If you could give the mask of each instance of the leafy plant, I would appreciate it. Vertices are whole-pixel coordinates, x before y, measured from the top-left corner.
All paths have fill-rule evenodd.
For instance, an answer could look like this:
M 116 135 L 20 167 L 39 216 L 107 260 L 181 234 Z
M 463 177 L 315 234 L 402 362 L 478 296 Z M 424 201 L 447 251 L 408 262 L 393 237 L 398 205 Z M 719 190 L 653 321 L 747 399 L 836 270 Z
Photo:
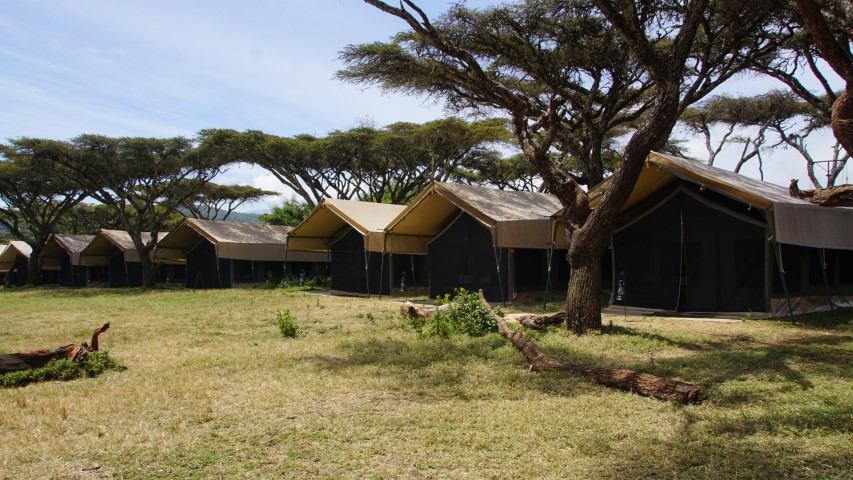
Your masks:
M 290 314 L 289 310 L 277 310 L 276 315 L 276 323 L 283 337 L 288 338 L 295 338 L 298 334 L 299 328 Z
M 7 388 L 26 385 L 30 383 L 55 380 L 63 381 L 94 377 L 108 370 L 122 371 L 126 368 L 121 366 L 105 352 L 91 352 L 87 360 L 75 361 L 67 359 L 56 359 L 39 368 L 0 374 L 0 386 Z
M 409 325 L 421 334 L 445 337 L 454 334 L 463 334 L 475 337 L 481 336 L 497 331 L 497 326 L 493 316 L 488 313 L 480 301 L 478 295 L 462 288 L 455 290 L 455 295 L 451 298 L 449 294 L 436 298 L 435 303 L 436 307 L 449 304 L 449 308 L 444 311 L 438 311 L 428 318 L 410 318 Z

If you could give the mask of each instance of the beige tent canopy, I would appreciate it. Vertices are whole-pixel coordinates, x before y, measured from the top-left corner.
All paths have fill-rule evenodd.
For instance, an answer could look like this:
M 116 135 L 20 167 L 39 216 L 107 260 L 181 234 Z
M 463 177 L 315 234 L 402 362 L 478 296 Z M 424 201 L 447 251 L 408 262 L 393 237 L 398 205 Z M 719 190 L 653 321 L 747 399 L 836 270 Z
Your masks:
M 370 252 L 383 252 L 384 229 L 390 221 L 404 210 L 406 206 L 327 198 L 322 200 L 302 223 L 293 229 L 288 236 L 288 250 L 298 250 L 316 252 L 328 252 L 332 243 L 348 232 L 351 227 L 364 237 L 364 248 Z
M 8 243 L 2 251 L 0 251 L 0 272 L 7 272 L 11 270 L 20 256 L 28 260 L 32 252 L 30 245 L 23 241 L 12 240 Z
M 72 265 L 80 265 L 81 252 L 91 243 L 95 236 L 93 235 L 80 235 L 54 234 L 47 243 L 42 253 L 42 258 L 45 266 L 60 267 L 60 259 L 64 255 L 68 255 Z
M 325 256 L 301 251 L 289 251 L 285 259 L 287 236 L 293 227 L 261 224 L 255 224 L 199 219 L 185 218 L 181 224 L 159 242 L 155 251 L 155 258 L 162 260 L 185 261 L 187 251 L 195 247 L 202 238 L 214 245 L 217 258 L 253 261 L 295 261 L 306 262 L 325 261 Z
M 125 262 L 140 262 L 139 255 L 128 232 L 119 230 L 114 230 L 102 229 L 80 253 L 80 264 L 90 266 L 104 266 L 109 265 L 110 256 L 114 254 L 116 249 L 122 252 Z M 142 238 L 143 242 L 148 242 L 150 238 L 150 233 L 143 233 Z M 165 232 L 160 234 L 165 236 Z
M 532 192 L 504 191 L 486 187 L 435 182 L 426 187 L 405 210 L 389 223 L 386 229 L 385 251 L 393 252 L 425 254 L 429 242 L 438 235 L 462 212 L 469 214 L 491 231 L 494 248 L 522 248 L 545 249 L 553 247 L 550 217 L 562 207 L 554 195 Z
M 736 173 L 716 168 L 700 162 L 663 154 L 652 152 L 649 157 L 632 193 L 621 211 L 626 211 L 667 185 L 680 179 L 688 181 L 765 211 L 771 234 L 777 242 L 808 247 L 851 250 L 853 246 L 853 208 L 830 208 L 818 206 L 806 200 L 791 197 L 786 188 L 770 183 L 752 179 Z M 606 180 L 590 191 L 591 205 L 595 205 L 604 193 L 609 182 Z

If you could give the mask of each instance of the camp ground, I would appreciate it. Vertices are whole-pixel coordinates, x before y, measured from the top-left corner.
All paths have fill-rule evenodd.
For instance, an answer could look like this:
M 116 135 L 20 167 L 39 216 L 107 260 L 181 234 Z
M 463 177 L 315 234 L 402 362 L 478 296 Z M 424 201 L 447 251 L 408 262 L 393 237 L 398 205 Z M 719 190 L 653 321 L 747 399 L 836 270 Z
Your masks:
M 186 267 L 186 288 L 228 288 L 244 286 L 254 286 L 272 280 L 278 281 L 285 277 L 325 276 L 327 272 L 326 254 L 285 249 L 287 236 L 292 227 L 187 218 L 177 227 L 158 242 L 155 252 L 155 260 L 184 263 Z
M 90 266 L 107 266 L 107 285 L 111 288 L 139 287 L 143 285 L 141 265 L 138 252 L 134 246 L 131 238 L 127 231 L 102 229 L 83 250 L 80 255 L 80 261 L 82 265 Z M 157 270 L 158 282 L 168 283 L 183 280 L 185 273 L 184 267 L 176 262 L 162 262 L 161 268 Z M 149 233 L 143 233 L 142 241 L 147 242 L 150 237 Z M 161 231 L 159 238 L 165 237 L 166 233 Z
M 32 249 L 26 242 L 13 240 L 3 246 L 0 252 L 0 272 L 3 276 L 3 284 L 9 286 L 22 286 L 27 284 L 27 275 L 29 270 L 28 265 L 29 260 Z
M 853 209 L 822 207 L 790 196 L 787 189 L 694 161 L 654 152 L 648 159 L 633 192 L 624 207 L 612 235 L 614 288 L 610 304 L 668 311 L 699 312 L 763 312 L 775 316 L 827 310 L 835 306 L 853 307 Z M 603 191 L 607 181 L 590 192 L 593 205 Z
M 551 216 L 562 207 L 553 195 L 533 192 L 504 191 L 480 186 L 441 183 L 435 182 L 424 189 L 405 210 L 389 223 L 386 229 L 386 249 L 417 251 L 428 254 L 429 292 L 433 297 L 451 293 L 458 287 L 477 292 L 481 287 L 487 300 L 509 301 L 522 292 L 543 292 L 552 286 L 559 288 L 567 286 L 568 268 L 565 261 L 551 262 L 555 248 L 565 249 L 565 244 L 554 244 L 551 226 Z M 556 268 L 549 276 L 549 263 Z
M 52 236 L 45 246 L 42 252 L 43 268 L 58 269 L 59 273 L 58 283 L 64 287 L 85 287 L 91 283 L 100 283 L 105 281 L 107 273 L 104 266 L 99 267 L 82 265 L 80 261 L 81 253 L 94 239 L 95 235 L 77 235 L 57 234 Z
M 322 200 L 302 223 L 293 229 L 288 236 L 287 251 L 296 250 L 327 253 L 331 260 L 331 291 L 369 295 L 390 295 L 393 289 L 399 292 L 398 280 L 406 274 L 412 288 L 426 284 L 426 277 L 422 267 L 424 260 L 401 252 L 384 250 L 384 229 L 406 206 L 326 198 Z

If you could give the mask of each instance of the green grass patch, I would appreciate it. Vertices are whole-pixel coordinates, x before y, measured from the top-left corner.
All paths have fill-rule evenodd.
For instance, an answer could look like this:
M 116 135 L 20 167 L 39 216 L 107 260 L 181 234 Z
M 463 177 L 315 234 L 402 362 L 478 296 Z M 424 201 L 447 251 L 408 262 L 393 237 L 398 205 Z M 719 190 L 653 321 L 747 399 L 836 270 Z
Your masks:
M 74 361 L 67 359 L 54 359 L 42 367 L 38 368 L 0 374 L 0 386 L 6 388 L 23 386 L 31 383 L 56 380 L 63 381 L 95 377 L 108 370 L 122 371 L 124 368 L 112 359 L 106 351 L 101 352 L 92 352 L 86 360 Z
M 10 478 L 814 478 L 846 478 L 853 469 L 853 317 L 848 313 L 793 325 L 784 319 L 725 322 L 613 315 L 613 333 L 576 336 L 559 327 L 530 334 L 548 355 L 564 360 L 679 377 L 702 387 L 710 402 L 700 406 L 681 406 L 608 389 L 564 372 L 531 373 L 523 356 L 498 334 L 425 336 L 401 324 L 399 299 L 342 298 L 271 289 L 209 290 L 32 289 L 0 290 L 5 319 L 0 326 L 0 349 L 11 352 L 86 340 L 95 326 L 110 321 L 111 329 L 100 337 L 101 347 L 128 369 L 119 374 L 105 373 L 83 382 L 36 382 L 21 388 L 0 388 L 0 470 Z M 287 310 L 302 330 L 284 342 L 274 316 Z M 506 310 L 529 310 L 516 304 Z

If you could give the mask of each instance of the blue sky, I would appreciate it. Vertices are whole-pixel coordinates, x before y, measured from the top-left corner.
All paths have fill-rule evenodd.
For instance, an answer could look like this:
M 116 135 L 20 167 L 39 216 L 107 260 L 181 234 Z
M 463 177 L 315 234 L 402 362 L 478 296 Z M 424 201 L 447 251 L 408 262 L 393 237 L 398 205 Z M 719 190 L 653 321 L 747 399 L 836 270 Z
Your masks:
M 421 98 L 384 95 L 377 89 L 343 84 L 331 77 L 342 65 L 336 58 L 346 44 L 385 40 L 405 27 L 402 22 L 357 0 L 172 0 L 4 0 L 0 12 L 0 139 L 22 137 L 68 139 L 86 132 L 117 136 L 191 136 L 203 128 L 256 129 L 283 136 L 307 133 L 322 135 L 334 129 L 349 129 L 365 118 L 380 126 L 399 121 L 423 122 L 445 115 L 441 107 Z M 764 167 L 767 179 L 786 185 L 791 176 L 806 179 L 803 163 L 794 152 L 780 152 Z M 280 191 L 283 187 L 262 169 L 244 167 L 231 170 L 220 182 L 249 184 Z M 427 0 L 420 2 L 432 16 L 444 11 L 450 2 Z M 763 88 L 767 80 L 751 79 L 741 89 Z M 262 210 L 279 198 L 249 208 Z M 489 4 L 483 0 L 468 5 Z

